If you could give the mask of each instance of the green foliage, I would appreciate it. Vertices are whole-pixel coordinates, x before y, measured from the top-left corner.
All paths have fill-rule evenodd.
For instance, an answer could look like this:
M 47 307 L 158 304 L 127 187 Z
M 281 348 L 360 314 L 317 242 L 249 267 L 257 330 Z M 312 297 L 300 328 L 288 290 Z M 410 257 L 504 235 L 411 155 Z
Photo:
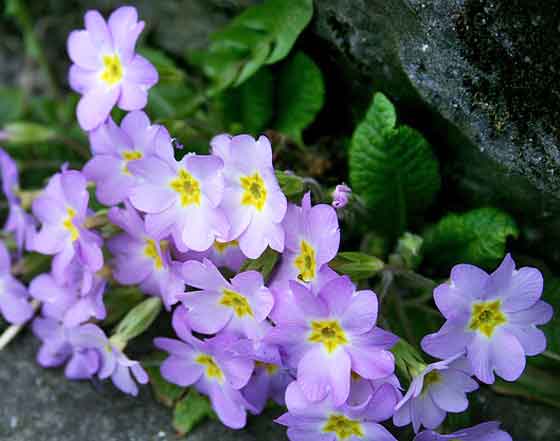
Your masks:
M 560 277 L 545 277 L 544 290 L 542 299 L 553 306 L 554 314 L 550 322 L 540 328 L 546 334 L 547 342 L 546 355 L 542 355 L 535 357 L 530 357 L 526 360 L 532 364 L 538 366 L 556 368 L 560 367 Z
M 5 124 L 3 128 L 9 141 L 12 144 L 38 144 L 47 142 L 52 140 L 57 136 L 57 132 L 53 128 L 43 125 L 31 122 L 23 121 L 19 121 Z
M 301 143 L 302 142 L 301 133 L 311 123 L 324 105 L 325 87 L 322 73 L 314 61 L 302 52 L 298 52 L 283 65 L 280 71 L 278 90 L 278 96 L 277 115 L 274 126 L 278 131 Z
M 243 265 L 239 272 L 247 271 L 252 270 L 261 272 L 265 281 L 266 282 L 270 276 L 278 260 L 279 256 L 278 252 L 275 251 L 268 247 L 257 259 L 247 259 Z
M 212 43 L 207 53 L 198 54 L 193 61 L 201 64 L 205 74 L 214 82 L 214 91 L 219 91 L 231 86 L 238 86 L 256 73 L 261 66 L 278 62 L 287 56 L 299 35 L 309 22 L 313 12 L 313 5 L 312 0 L 266 0 L 265 2 L 251 7 L 244 11 L 223 29 L 212 36 Z
M 229 133 L 235 134 L 239 132 L 250 133 L 255 136 L 267 128 L 272 118 L 274 109 L 274 78 L 270 68 L 261 68 L 257 73 L 248 80 L 239 86 L 228 90 L 223 97 L 223 111 L 225 127 Z
M 493 208 L 480 208 L 465 213 L 457 214 L 453 213 L 447 215 L 425 233 L 424 251 L 426 260 L 434 267 L 443 272 L 453 265 L 463 262 L 473 264 L 488 269 L 494 269 L 504 257 L 507 237 L 517 237 L 518 229 L 513 218 L 503 211 Z
M 24 95 L 21 89 L 14 88 L 0 87 L 0 126 L 1 126 L 8 122 L 21 118 L 22 116 L 24 104 Z
M 128 312 L 124 318 L 118 325 L 114 334 L 124 341 L 128 341 L 136 337 L 146 331 L 150 327 L 161 311 L 162 305 L 162 300 L 158 297 L 150 297 L 143 301 Z
M 177 432 L 182 435 L 190 433 L 195 427 L 207 418 L 216 418 L 210 403 L 206 397 L 201 395 L 195 389 L 190 389 L 187 395 L 180 401 L 177 404 L 174 411 L 173 421 L 173 425 Z
M 404 232 L 412 215 L 422 213 L 432 202 L 440 187 L 440 179 L 438 171 L 438 163 L 429 145 L 422 135 L 410 127 L 402 126 L 395 127 L 396 115 L 394 107 L 384 95 L 377 93 L 364 119 L 358 126 L 353 134 L 349 155 L 350 181 L 353 189 L 364 201 L 369 211 L 369 222 L 373 228 L 395 238 Z
M 359 252 L 340 252 L 329 264 L 330 267 L 340 274 L 350 276 L 355 281 L 371 278 L 384 268 L 384 263 L 376 257 Z
M 276 170 L 275 174 L 279 184 L 283 192 L 289 200 L 299 203 L 303 194 L 305 190 L 305 184 L 304 179 L 294 174 L 289 173 L 282 171 Z
M 103 299 L 107 312 L 107 316 L 103 322 L 104 325 L 111 325 L 117 322 L 130 310 L 142 301 L 146 297 L 135 287 L 122 287 L 111 289 L 104 295 Z

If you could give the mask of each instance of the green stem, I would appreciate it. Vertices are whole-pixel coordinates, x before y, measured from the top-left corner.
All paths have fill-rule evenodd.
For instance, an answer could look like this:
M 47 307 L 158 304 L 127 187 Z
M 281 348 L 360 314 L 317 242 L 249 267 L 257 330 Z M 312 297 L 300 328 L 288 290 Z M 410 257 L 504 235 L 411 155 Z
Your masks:
M 542 353 L 543 356 L 555 361 L 560 362 L 560 355 L 549 351 L 544 351 L 546 352 Z

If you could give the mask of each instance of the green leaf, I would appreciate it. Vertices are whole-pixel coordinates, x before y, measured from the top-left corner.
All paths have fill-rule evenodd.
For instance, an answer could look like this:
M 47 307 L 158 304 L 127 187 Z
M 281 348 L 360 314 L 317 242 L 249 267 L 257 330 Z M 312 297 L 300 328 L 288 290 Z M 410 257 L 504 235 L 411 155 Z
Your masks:
M 377 93 L 364 119 L 355 130 L 351 141 L 349 162 L 351 187 L 364 201 L 369 211 L 369 221 L 373 228 L 394 237 L 404 233 L 411 215 L 422 213 L 432 202 L 440 187 L 440 180 L 437 161 L 430 146 L 420 133 L 407 126 L 395 127 L 396 117 L 394 107 L 382 94 Z
M 179 68 L 174 61 L 163 52 L 149 47 L 143 47 L 138 49 L 138 53 L 148 59 L 154 66 L 158 72 L 159 80 L 158 84 L 167 83 L 180 82 L 184 80 L 186 76 L 184 71 Z
M 229 133 L 250 133 L 256 136 L 267 128 L 272 117 L 274 102 L 274 81 L 273 76 L 269 68 L 261 68 L 256 74 L 247 81 L 237 87 L 227 90 L 225 94 L 221 97 L 223 105 L 224 121 L 227 127 L 231 128 L 237 126 L 239 130 L 230 130 Z
M 123 287 L 121 288 L 117 288 L 110 290 L 104 295 L 103 299 L 107 312 L 107 316 L 103 322 L 104 325 L 111 325 L 117 322 L 129 311 L 142 301 L 146 297 L 135 287 Z
M 155 320 L 161 311 L 162 305 L 162 300 L 158 297 L 150 297 L 134 307 L 128 313 L 118 325 L 114 333 L 120 340 L 128 341 L 138 336 L 147 330 Z
M 0 126 L 5 124 L 10 121 L 16 120 L 22 116 L 24 104 L 24 95 L 22 89 L 4 87 L 0 87 Z
M 56 130 L 50 127 L 32 122 L 20 121 L 9 123 L 2 127 L 6 134 L 7 141 L 13 144 L 38 144 L 47 142 L 53 140 L 57 135 Z
M 157 352 L 142 363 L 150 378 L 150 384 L 157 400 L 168 407 L 173 407 L 178 400 L 183 396 L 187 389 L 167 381 L 161 376 L 160 367 L 161 362 L 168 356 L 162 352 Z
M 325 94 L 325 86 L 321 71 L 311 58 L 299 51 L 282 66 L 279 75 L 277 116 L 274 127 L 279 131 L 302 143 L 301 135 L 303 130 L 314 121 L 316 116 L 323 106 Z
M 187 395 L 180 401 L 177 404 L 174 411 L 173 422 L 173 426 L 179 434 L 184 435 L 189 433 L 199 424 L 207 418 L 216 418 L 210 403 L 206 397 L 201 395 L 195 389 L 190 389 Z
M 258 259 L 247 259 L 240 270 L 240 272 L 252 270 L 261 272 L 263 278 L 266 282 L 271 274 L 278 260 L 279 256 L 278 252 L 275 251 L 268 247 L 261 255 Z
M 517 237 L 518 229 L 515 222 L 506 212 L 493 208 L 480 208 L 465 213 L 457 214 L 453 213 L 446 216 L 434 226 L 427 230 L 424 236 L 424 252 L 426 260 L 439 271 L 444 272 L 454 264 L 463 263 L 468 263 L 488 269 L 494 269 L 505 255 L 507 237 Z
M 384 268 L 384 263 L 376 257 L 359 252 L 341 252 L 328 264 L 331 268 L 341 274 L 350 276 L 355 281 L 367 279 L 375 275 Z
M 299 176 L 283 171 L 276 170 L 275 174 L 282 191 L 288 199 L 294 201 L 299 202 L 305 190 L 305 183 L 303 179 Z
M 275 63 L 286 57 L 300 34 L 310 21 L 313 13 L 313 0 L 267 0 L 262 3 L 248 8 L 223 29 L 212 36 L 212 43 L 207 53 L 197 54 L 193 61 L 200 63 L 207 76 L 213 80 L 215 91 L 220 91 L 232 85 L 240 85 L 258 71 L 262 65 Z

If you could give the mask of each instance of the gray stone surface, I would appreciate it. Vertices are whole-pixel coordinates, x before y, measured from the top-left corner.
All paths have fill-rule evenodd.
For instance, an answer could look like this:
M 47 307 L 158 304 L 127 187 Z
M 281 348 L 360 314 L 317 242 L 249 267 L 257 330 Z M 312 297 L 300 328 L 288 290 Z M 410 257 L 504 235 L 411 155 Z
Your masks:
M 559 52 L 555 49 L 560 41 L 560 3 L 516 0 L 320 0 L 315 2 L 316 10 L 313 32 L 322 44 L 316 44 L 318 56 L 327 62 L 331 75 L 339 75 L 337 87 L 348 109 L 347 114 L 365 106 L 373 88 L 385 92 L 395 100 L 402 118 L 423 132 L 438 149 L 450 202 L 458 205 L 491 203 L 505 208 L 530 225 L 536 226 L 533 237 L 540 241 L 542 251 L 560 235 L 558 216 L 560 212 L 560 162 L 558 118 L 560 94 Z M 558 261 L 560 254 L 551 248 L 545 251 Z
M 113 388 L 110 383 L 95 384 L 88 382 L 73 382 L 66 380 L 60 369 L 43 369 L 35 363 L 35 354 L 39 344 L 29 334 L 19 338 L 4 351 L 0 352 L 0 441 L 173 441 L 178 440 L 171 425 L 171 411 L 157 403 L 152 396 L 148 386 L 142 387 L 139 397 L 135 398 L 126 396 Z M 269 439 L 257 434 L 270 434 L 272 439 L 279 441 L 284 440 L 282 427 L 273 427 L 270 415 L 258 421 L 252 421 L 244 432 L 229 430 L 216 421 L 205 422 L 188 436 L 189 441 L 253 441 Z

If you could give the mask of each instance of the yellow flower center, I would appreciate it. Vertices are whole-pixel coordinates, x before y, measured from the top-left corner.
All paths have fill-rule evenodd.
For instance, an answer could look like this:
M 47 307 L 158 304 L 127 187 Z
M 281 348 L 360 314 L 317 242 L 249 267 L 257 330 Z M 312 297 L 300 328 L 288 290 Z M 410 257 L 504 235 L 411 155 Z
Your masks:
M 117 54 L 111 55 L 103 55 L 103 61 L 104 69 L 100 76 L 102 81 L 111 86 L 117 84 L 122 80 L 123 76 L 123 70 L 121 62 Z
M 248 315 L 252 317 L 253 316 L 253 312 L 246 298 L 242 295 L 232 290 L 224 288 L 222 297 L 220 301 L 221 305 L 228 307 L 234 310 L 235 314 L 240 318 Z
M 183 207 L 193 204 L 200 205 L 201 196 L 200 183 L 189 173 L 184 169 L 180 169 L 177 178 L 171 181 L 170 187 L 180 195 L 181 203 Z
M 162 258 L 159 253 L 157 248 L 156 243 L 153 239 L 146 239 L 146 244 L 144 248 L 144 253 L 148 258 L 153 259 L 155 268 L 159 270 L 163 268 L 163 263 Z
M 222 382 L 224 377 L 223 372 L 217 364 L 212 356 L 205 354 L 200 354 L 195 360 L 196 362 L 205 367 L 205 372 L 208 377 Z
M 308 282 L 314 280 L 316 273 L 316 256 L 315 251 L 311 245 L 306 241 L 302 239 L 300 246 L 300 254 L 296 258 L 294 262 L 295 267 L 299 270 L 298 278 L 303 281 Z
M 127 175 L 131 175 L 130 171 L 128 169 L 128 163 L 131 161 L 142 159 L 143 155 L 142 152 L 129 150 L 125 150 L 124 152 L 123 150 L 122 157 L 124 162 L 123 169 L 123 173 Z
M 226 242 L 221 242 L 215 241 L 213 245 L 215 250 L 220 254 L 223 254 L 227 248 L 232 247 L 236 247 L 238 246 L 238 242 L 239 241 L 235 240 L 234 241 Z
M 423 382 L 423 385 L 421 393 L 422 394 L 426 393 L 430 386 L 438 383 L 441 382 L 442 378 L 438 371 L 432 371 L 425 375 Z
M 322 343 L 328 352 L 331 353 L 335 351 L 339 345 L 344 345 L 348 343 L 345 333 L 337 320 L 326 320 L 324 321 L 311 321 L 311 333 L 308 339 L 310 342 L 317 343 Z
M 75 225 L 74 225 L 73 221 L 77 213 L 76 212 L 73 208 L 68 207 L 67 210 L 67 216 L 64 220 L 63 223 L 63 227 L 70 232 L 72 241 L 76 241 L 79 237 L 79 231 Z
M 469 323 L 469 329 L 473 331 L 478 331 L 487 336 L 487 337 L 491 337 L 495 329 L 507 322 L 506 316 L 504 314 L 501 310 L 501 299 L 492 301 L 476 303 L 472 305 L 471 315 L 471 319 Z
M 244 191 L 241 201 L 243 205 L 251 205 L 261 212 L 264 207 L 267 196 L 267 190 L 264 181 L 259 173 L 257 172 L 250 176 L 245 176 L 240 178 L 241 184 Z
M 343 415 L 335 414 L 331 414 L 324 427 L 323 428 L 323 432 L 336 434 L 338 440 L 342 441 L 354 436 L 360 438 L 364 437 L 364 431 L 360 422 L 349 418 Z
M 259 367 L 264 368 L 268 375 L 272 376 L 278 372 L 279 368 L 277 365 L 258 361 L 255 362 L 255 367 Z

